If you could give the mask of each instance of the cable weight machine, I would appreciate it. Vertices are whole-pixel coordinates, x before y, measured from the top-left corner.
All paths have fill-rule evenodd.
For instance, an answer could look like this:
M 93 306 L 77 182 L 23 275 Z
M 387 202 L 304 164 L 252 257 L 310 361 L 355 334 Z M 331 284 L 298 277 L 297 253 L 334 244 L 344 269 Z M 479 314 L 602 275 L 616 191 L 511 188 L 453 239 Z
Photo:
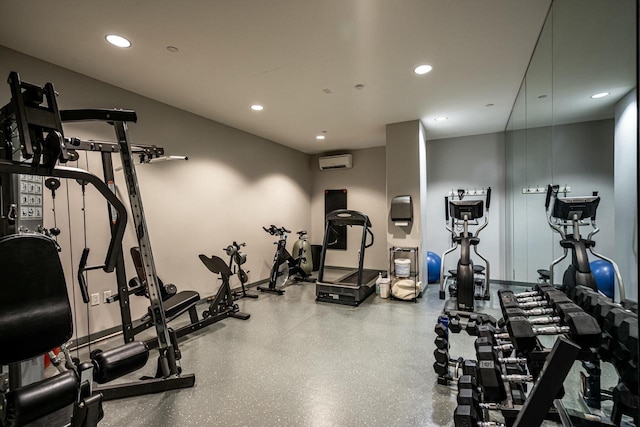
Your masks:
M 136 234 L 147 277 L 151 314 L 156 331 L 158 347 L 158 378 L 145 379 L 130 383 L 94 388 L 105 396 L 106 400 L 194 386 L 195 382 L 194 374 L 182 374 L 177 362 L 180 358 L 176 335 L 168 328 L 160 297 L 160 291 L 135 170 L 133 163 L 134 155 L 127 131 L 127 122 L 136 122 L 137 118 L 135 111 L 110 109 L 58 110 L 53 85 L 49 82 L 43 87 L 21 82 L 17 73 L 11 72 L 8 80 L 13 100 L 2 109 L 4 140 L 11 140 L 13 146 L 19 145 L 24 161 L 13 160 L 9 149 L 5 149 L 0 162 L 0 178 L 4 184 L 10 181 L 10 174 L 25 174 L 75 179 L 92 184 L 109 202 L 112 236 L 104 264 L 89 267 L 88 270 L 100 268 L 109 273 L 115 269 L 119 285 L 126 282 L 121 244 L 125 229 L 127 216 L 125 207 L 115 195 L 111 152 L 120 152 Z M 78 158 L 73 152 L 81 147 L 82 141 L 75 139 L 65 139 L 63 135 L 62 122 L 106 122 L 114 127 L 117 139 L 108 153 L 102 143 L 91 143 L 93 151 L 102 151 L 103 161 L 104 182 L 94 175 L 80 169 L 63 167 L 58 165 Z M 3 185 L 0 226 L 2 234 L 16 233 L 17 206 L 10 202 L 16 198 L 9 185 Z

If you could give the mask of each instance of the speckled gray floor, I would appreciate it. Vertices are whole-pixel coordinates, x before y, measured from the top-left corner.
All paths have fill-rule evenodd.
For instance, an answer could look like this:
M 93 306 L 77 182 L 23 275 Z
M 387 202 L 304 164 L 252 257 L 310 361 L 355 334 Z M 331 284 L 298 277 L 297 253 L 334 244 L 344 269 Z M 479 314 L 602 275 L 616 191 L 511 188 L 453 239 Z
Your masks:
M 261 294 L 257 300 L 245 299 L 239 301 L 241 310 L 251 314 L 250 320 L 227 319 L 188 337 L 181 343 L 183 372 L 196 374 L 196 384 L 193 388 L 108 402 L 104 404 L 105 416 L 100 426 L 402 426 L 452 426 L 452 414 L 455 408 L 455 387 L 437 386 L 433 369 L 434 325 L 444 303 L 438 299 L 436 285 L 429 286 L 424 297 L 415 303 L 382 299 L 374 293 L 359 308 L 315 302 L 315 286 L 311 284 L 292 284 L 283 296 Z M 452 339 L 451 355 L 473 358 L 473 339 L 462 332 Z M 154 374 L 156 363 L 151 363 L 131 377 Z M 496 299 L 483 304 L 486 311 L 499 311 Z

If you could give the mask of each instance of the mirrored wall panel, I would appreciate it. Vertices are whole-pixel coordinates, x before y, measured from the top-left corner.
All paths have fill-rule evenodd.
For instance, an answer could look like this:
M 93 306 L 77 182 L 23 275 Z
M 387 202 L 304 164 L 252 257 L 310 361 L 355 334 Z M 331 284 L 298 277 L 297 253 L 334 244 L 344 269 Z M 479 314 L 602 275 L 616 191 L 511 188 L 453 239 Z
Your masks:
M 562 254 L 559 235 L 550 229 L 545 212 L 545 194 L 547 184 L 559 184 L 562 196 L 590 196 L 596 191 L 601 198 L 597 213 L 597 225 L 601 231 L 593 238 L 597 244 L 597 251 L 618 262 L 626 282 L 627 298 L 637 299 L 637 140 L 636 39 L 636 2 L 632 0 L 554 0 L 550 9 L 506 128 L 507 187 L 507 270 L 511 280 L 534 283 L 538 277 L 537 269 L 548 269 L 553 260 Z M 567 259 L 555 267 L 555 283 L 561 283 L 562 275 L 568 264 Z

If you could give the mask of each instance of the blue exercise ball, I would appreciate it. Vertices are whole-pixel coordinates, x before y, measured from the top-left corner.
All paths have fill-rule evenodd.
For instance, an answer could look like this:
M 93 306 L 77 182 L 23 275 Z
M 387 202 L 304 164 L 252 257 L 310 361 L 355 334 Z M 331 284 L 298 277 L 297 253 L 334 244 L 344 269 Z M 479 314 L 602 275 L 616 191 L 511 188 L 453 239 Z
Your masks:
M 610 298 L 614 299 L 614 289 L 615 279 L 614 275 L 615 273 L 612 264 L 604 260 L 598 259 L 590 262 L 590 267 L 598 288 L 598 290 Z
M 427 273 L 428 283 L 435 283 L 440 281 L 441 260 L 440 256 L 435 253 L 428 251 L 427 254 L 427 269 L 426 267 Z

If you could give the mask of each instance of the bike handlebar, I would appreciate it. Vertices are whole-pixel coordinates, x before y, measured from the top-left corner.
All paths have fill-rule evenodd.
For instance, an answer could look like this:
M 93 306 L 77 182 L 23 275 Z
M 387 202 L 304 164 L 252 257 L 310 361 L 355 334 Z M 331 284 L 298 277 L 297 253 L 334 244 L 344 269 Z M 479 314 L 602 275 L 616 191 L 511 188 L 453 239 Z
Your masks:
M 277 227 L 274 225 L 270 225 L 269 229 L 263 226 L 264 227 L 262 227 L 264 231 L 272 235 L 276 235 L 281 236 L 287 233 L 291 233 L 291 231 L 283 227 Z M 240 245 L 244 245 L 244 242 L 243 244 Z

